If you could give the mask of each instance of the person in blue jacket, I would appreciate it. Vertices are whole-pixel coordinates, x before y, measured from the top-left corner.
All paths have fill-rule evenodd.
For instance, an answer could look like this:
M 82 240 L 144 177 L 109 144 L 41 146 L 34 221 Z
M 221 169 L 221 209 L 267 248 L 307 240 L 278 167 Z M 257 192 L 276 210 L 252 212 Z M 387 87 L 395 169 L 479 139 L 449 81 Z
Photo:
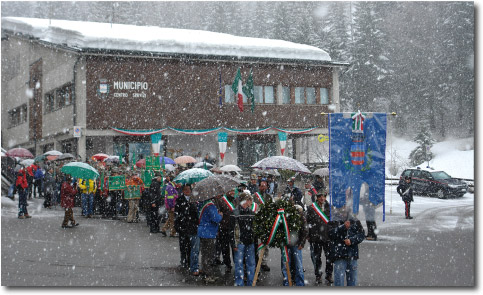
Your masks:
M 201 267 L 201 272 L 206 275 L 205 280 L 208 283 L 213 283 L 217 280 L 213 275 L 214 270 L 213 268 L 216 245 L 216 236 L 217 238 L 219 224 L 222 219 L 223 213 L 219 211 L 211 199 L 198 203 L 199 222 L 198 229 L 198 235 L 200 239 Z

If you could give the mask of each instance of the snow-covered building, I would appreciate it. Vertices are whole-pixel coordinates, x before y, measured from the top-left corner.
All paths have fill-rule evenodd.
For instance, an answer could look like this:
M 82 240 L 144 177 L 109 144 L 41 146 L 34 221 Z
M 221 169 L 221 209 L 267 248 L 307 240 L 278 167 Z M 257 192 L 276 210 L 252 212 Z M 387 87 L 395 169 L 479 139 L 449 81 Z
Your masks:
M 287 134 L 291 152 L 297 158 L 302 149 L 301 144 L 303 137 L 327 134 L 327 117 L 320 114 L 339 110 L 339 73 L 348 64 L 333 61 L 325 51 L 314 47 L 285 41 L 242 37 L 212 32 L 115 24 L 12 17 L 3 17 L 2 22 L 2 138 L 2 147 L 7 149 L 22 146 L 37 154 L 53 149 L 80 155 L 83 160 L 98 152 L 128 155 L 150 154 L 151 148 L 150 134 L 161 132 L 166 156 L 175 157 L 182 154 L 203 157 L 207 154 L 218 159 L 218 133 L 224 132 L 228 135 L 225 162 L 247 166 L 266 156 L 280 154 L 279 132 Z M 239 108 L 232 86 L 239 67 L 244 85 L 252 70 L 255 102 L 253 112 L 251 102 L 244 96 L 243 112 Z

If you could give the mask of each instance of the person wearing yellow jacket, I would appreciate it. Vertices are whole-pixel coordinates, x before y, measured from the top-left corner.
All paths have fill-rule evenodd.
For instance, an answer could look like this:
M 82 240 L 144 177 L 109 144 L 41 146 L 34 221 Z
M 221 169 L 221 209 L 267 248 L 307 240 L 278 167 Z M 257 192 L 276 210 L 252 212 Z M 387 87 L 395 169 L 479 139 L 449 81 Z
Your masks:
M 83 216 L 87 218 L 91 218 L 93 213 L 93 209 L 94 193 L 96 192 L 97 188 L 97 184 L 94 180 L 90 179 L 86 180 L 87 179 L 79 179 L 78 182 L 78 188 L 80 189 L 81 193 L 82 215 Z

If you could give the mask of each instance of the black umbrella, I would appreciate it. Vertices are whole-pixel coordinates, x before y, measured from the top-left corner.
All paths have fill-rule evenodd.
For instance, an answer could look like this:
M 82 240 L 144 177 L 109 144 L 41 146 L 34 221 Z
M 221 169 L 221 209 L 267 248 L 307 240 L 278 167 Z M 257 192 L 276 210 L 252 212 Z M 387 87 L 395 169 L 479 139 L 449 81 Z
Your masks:
M 69 153 L 65 153 L 61 155 L 56 159 L 57 160 L 55 161 L 60 160 L 75 159 L 75 155 L 74 157 L 73 155 Z

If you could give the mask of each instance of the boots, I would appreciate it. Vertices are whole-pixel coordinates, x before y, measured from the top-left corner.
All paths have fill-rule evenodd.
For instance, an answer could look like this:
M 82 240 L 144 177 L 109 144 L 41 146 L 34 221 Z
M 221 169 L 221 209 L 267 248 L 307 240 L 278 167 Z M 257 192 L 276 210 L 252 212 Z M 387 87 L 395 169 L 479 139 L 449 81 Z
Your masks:
M 366 237 L 367 240 L 377 240 L 377 236 L 374 231 L 377 227 L 376 226 L 376 222 L 374 221 L 366 221 L 367 226 L 368 230 L 368 233 Z

